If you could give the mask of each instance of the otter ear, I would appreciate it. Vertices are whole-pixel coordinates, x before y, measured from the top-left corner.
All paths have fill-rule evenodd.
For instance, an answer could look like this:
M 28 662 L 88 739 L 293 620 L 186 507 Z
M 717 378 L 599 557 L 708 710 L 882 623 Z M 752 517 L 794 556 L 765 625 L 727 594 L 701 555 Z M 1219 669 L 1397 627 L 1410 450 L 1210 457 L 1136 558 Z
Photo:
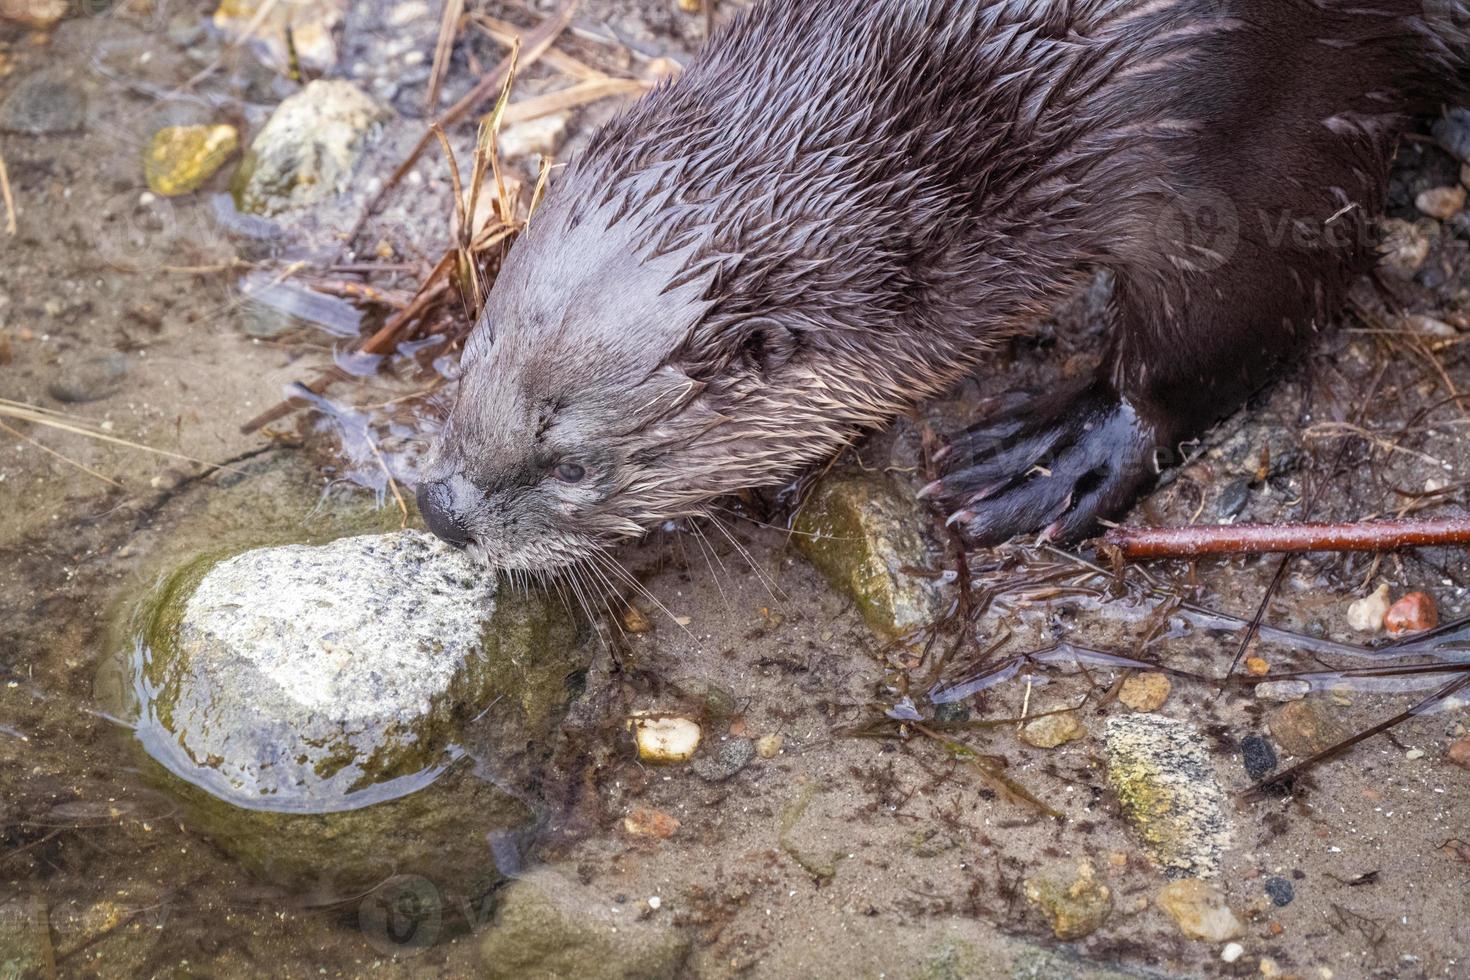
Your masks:
M 799 344 L 797 335 L 775 319 L 767 317 L 755 317 L 742 321 L 736 328 L 739 339 L 739 357 L 755 371 L 766 374 L 786 364 L 796 354 Z

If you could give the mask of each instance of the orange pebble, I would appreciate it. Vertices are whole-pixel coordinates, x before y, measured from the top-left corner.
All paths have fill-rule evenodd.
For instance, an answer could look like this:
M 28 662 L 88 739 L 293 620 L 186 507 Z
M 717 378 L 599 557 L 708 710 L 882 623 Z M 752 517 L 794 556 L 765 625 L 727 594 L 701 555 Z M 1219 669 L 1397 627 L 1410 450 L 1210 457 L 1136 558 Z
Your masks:
M 1421 631 L 1433 628 L 1438 622 L 1437 607 L 1432 597 L 1425 592 L 1411 592 L 1396 601 L 1389 609 L 1384 620 L 1384 627 L 1390 634 L 1401 634 Z
M 1259 657 L 1248 657 L 1245 662 L 1246 670 L 1253 676 L 1261 677 L 1267 675 L 1270 670 L 1270 664 L 1265 660 Z

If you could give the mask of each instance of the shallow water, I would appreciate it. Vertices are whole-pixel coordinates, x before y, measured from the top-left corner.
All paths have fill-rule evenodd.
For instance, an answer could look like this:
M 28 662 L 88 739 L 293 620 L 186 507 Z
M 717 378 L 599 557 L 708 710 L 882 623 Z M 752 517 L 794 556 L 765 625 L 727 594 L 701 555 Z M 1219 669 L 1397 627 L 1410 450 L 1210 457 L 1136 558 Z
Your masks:
M 1222 973 L 1217 947 L 1185 939 L 1150 901 L 1165 881 L 1126 824 L 1106 777 L 1100 732 L 1124 708 L 1105 694 L 1135 659 L 1177 671 L 1164 714 L 1196 725 L 1227 793 L 1249 788 L 1238 745 L 1266 728 L 1267 706 L 1222 678 L 1277 566 L 1274 558 L 1153 566 L 1120 592 L 1106 574 L 1045 550 L 974 557 L 974 588 L 994 594 L 967 644 L 933 677 L 933 660 L 883 642 L 791 546 L 785 496 L 733 505 L 725 526 L 669 527 L 617 556 L 649 594 L 637 599 L 653 630 L 627 634 L 610 620 L 588 642 L 589 666 L 565 674 L 565 715 L 534 738 L 515 739 L 489 710 L 464 727 L 447 766 L 356 838 L 373 846 L 324 858 L 303 824 L 254 819 L 162 774 L 126 704 L 138 652 L 126 613 L 175 568 L 202 553 L 399 526 L 426 437 L 443 409 L 453 358 L 430 341 L 380 363 L 347 352 L 342 303 L 305 309 L 292 289 L 265 295 L 296 322 L 271 340 L 248 334 L 263 296 L 249 285 L 301 261 L 327 264 L 359 190 L 290 231 L 220 205 L 218 186 L 172 201 L 144 198 L 141 146 L 164 122 L 225 120 L 256 128 L 294 87 L 250 54 L 198 33 L 206 7 L 157 5 L 69 19 L 45 36 L 0 26 L 0 93 L 37 71 L 54 72 L 87 95 L 81 133 L 0 140 L 20 211 L 18 236 L 0 236 L 0 397 L 57 412 L 49 424 L 0 420 L 0 573 L 0 959 L 33 962 L 39 975 L 496 975 L 510 970 L 505 943 L 539 954 L 532 931 L 498 904 L 513 886 L 626 935 L 661 968 L 695 976 L 1063 976 L 1092 964 L 1136 976 Z M 1292 797 L 1232 798 L 1233 839 L 1216 882 L 1247 924 L 1240 973 L 1266 957 L 1303 976 L 1462 976 L 1470 936 L 1461 908 L 1468 866 L 1453 841 L 1470 838 L 1470 779 L 1443 754 L 1466 730 L 1459 708 L 1414 718 L 1298 781 Z M 1210 436 L 1204 456 L 1139 507 L 1142 520 L 1172 523 L 1221 517 L 1226 489 L 1249 480 L 1242 519 L 1293 518 L 1308 480 L 1319 486 L 1317 518 L 1393 512 L 1429 478 L 1452 482 L 1469 462 L 1452 409 L 1418 420 L 1446 382 L 1415 348 L 1350 330 L 1326 338 L 1306 369 Z M 1274 677 L 1307 670 L 1346 734 L 1411 707 L 1418 681 L 1347 678 L 1366 653 L 1344 624 L 1344 608 L 1368 579 L 1433 592 L 1446 619 L 1468 613 L 1461 552 L 1295 559 L 1268 609 L 1259 647 Z M 408 51 L 432 52 L 439 11 L 377 2 L 352 6 L 342 33 L 343 66 L 401 112 L 363 163 L 361 181 L 378 180 L 418 132 L 422 80 Z M 964 424 L 979 394 L 1050 382 L 1096 357 L 1096 324 L 1083 300 L 1033 342 L 1016 342 L 953 400 L 925 407 L 924 420 L 945 431 Z M 567 51 L 607 64 L 688 50 L 701 25 L 665 4 L 587 0 L 577 36 L 622 36 L 639 55 L 590 40 L 567 41 Z M 635 710 L 679 714 L 702 722 L 707 752 L 761 736 L 781 736 L 780 753 L 722 769 L 640 763 L 624 723 Z M 1069 873 L 1087 857 L 1114 890 L 1115 912 L 1098 934 L 1063 945 L 1018 892 L 1023 877 Z M 448 231 L 448 173 L 426 157 L 411 195 L 390 204 L 379 229 L 408 267 L 437 255 Z M 958 738 L 1067 820 L 1059 824 L 1006 797 L 938 741 L 892 722 L 894 712 Z M 917 427 L 908 421 L 861 444 L 845 462 L 917 483 Z M 992 722 L 1079 705 L 1090 736 L 1052 751 L 1033 748 Z M 1405 287 L 1407 304 L 1436 312 L 1470 310 L 1463 234 L 1435 285 Z M 239 427 L 333 364 L 350 376 L 291 417 L 247 435 Z M 1305 436 L 1319 420 L 1343 421 L 1367 398 L 1381 406 L 1371 425 L 1409 450 Z M 1447 162 L 1415 142 L 1396 176 L 1395 200 L 1444 178 Z M 83 401 L 53 395 L 97 355 L 122 356 L 126 370 Z M 668 838 L 630 833 L 628 819 L 649 809 L 679 822 Z M 1439 352 L 1447 383 L 1470 389 L 1459 344 Z M 494 834 L 459 815 L 522 807 Z M 217 469 L 95 438 L 98 433 L 225 465 Z M 612 106 L 600 104 L 571 119 L 570 149 Z M 1056 649 L 999 680 L 986 672 L 1009 656 Z M 1293 902 L 1273 905 L 1262 883 L 1290 878 Z M 952 563 L 936 553 L 931 570 L 953 597 Z M 881 740 L 845 734 L 878 723 Z M 586 963 L 623 962 L 593 948 Z M 1266 446 L 1272 473 L 1253 477 Z M 482 65 L 499 50 L 481 38 Z

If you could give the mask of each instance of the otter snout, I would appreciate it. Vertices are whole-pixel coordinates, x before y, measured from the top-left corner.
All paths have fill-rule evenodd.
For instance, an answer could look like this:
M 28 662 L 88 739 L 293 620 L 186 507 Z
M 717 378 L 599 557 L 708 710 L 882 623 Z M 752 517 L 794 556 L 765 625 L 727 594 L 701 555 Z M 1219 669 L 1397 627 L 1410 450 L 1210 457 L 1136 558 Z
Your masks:
M 452 479 L 427 481 L 418 486 L 417 503 L 429 529 L 437 537 L 458 548 L 464 548 L 471 542 L 465 515 L 456 505 L 456 495 L 451 484 Z

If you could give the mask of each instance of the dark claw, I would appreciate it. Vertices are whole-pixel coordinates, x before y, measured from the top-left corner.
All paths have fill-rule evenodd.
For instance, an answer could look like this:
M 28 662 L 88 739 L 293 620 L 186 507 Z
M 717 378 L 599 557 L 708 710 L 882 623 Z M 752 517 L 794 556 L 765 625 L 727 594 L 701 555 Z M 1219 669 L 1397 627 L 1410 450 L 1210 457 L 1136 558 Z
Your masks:
M 1165 426 L 1116 396 L 1105 384 L 1094 383 L 1014 405 L 971 429 L 952 443 L 944 476 L 925 487 L 921 494 L 949 514 L 948 524 L 961 524 L 967 537 L 978 545 L 995 544 L 1017 535 L 1042 531 L 1049 540 L 1076 540 L 1094 528 L 1098 519 L 1123 509 L 1154 478 L 1153 455 Z

